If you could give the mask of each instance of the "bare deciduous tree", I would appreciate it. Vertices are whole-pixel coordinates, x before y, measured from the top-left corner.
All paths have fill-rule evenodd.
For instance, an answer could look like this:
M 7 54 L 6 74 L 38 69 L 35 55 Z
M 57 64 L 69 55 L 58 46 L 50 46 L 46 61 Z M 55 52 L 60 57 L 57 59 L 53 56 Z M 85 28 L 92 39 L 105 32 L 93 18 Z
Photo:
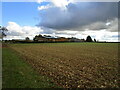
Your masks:
M 0 26 L 0 33 L 1 31 L 0 39 L 1 37 L 3 42 L 3 37 L 8 36 L 5 34 L 6 33 L 4 32 L 9 30 L 5 27 Z

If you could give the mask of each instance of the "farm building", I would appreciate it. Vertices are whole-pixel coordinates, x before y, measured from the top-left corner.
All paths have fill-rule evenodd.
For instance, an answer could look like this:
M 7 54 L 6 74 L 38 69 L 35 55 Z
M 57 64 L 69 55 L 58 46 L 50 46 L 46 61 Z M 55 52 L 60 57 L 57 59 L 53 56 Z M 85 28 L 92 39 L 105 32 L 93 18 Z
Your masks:
M 33 40 L 37 42 L 40 42 L 47 41 L 47 39 L 41 35 L 39 34 L 40 35 L 36 35 Z
M 38 34 L 40 35 L 36 35 L 33 40 L 36 42 L 85 42 L 85 40 L 83 39 L 79 39 L 74 37 L 70 38 L 60 37 L 54 37 L 47 35 L 41 36 L 43 35 Z
M 39 42 L 67 42 L 68 40 L 68 38 L 62 37 L 56 37 L 58 38 L 54 37 L 45 35 L 44 36 L 40 35 L 36 35 L 38 36 L 34 36 L 36 37 L 32 40 Z
M 72 38 L 68 38 L 68 41 L 71 42 L 84 42 L 85 40 L 84 39 L 80 39 L 73 37 Z

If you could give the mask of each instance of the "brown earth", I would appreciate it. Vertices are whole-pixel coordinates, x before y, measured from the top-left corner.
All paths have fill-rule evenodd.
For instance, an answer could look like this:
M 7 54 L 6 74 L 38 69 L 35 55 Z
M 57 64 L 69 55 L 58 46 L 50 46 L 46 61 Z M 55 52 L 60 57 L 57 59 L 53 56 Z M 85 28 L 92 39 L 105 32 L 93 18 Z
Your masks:
M 21 55 L 32 65 L 34 69 L 38 71 L 40 74 L 45 75 L 49 77 L 57 84 L 65 88 L 101 88 L 118 87 L 118 44 L 102 44 L 76 43 L 71 44 L 67 43 L 59 44 L 17 44 L 11 45 L 11 48 L 18 52 Z

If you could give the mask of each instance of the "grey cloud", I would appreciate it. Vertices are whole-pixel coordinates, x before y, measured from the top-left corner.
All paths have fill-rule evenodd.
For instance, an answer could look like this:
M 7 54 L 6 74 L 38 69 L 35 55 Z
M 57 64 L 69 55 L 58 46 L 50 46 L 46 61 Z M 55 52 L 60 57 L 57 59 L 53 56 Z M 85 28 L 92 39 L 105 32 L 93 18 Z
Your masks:
M 9 31 L 5 33 L 9 36 L 21 36 L 26 33 L 17 32 L 13 31 Z
M 118 32 L 118 18 L 113 18 L 115 19 L 110 20 L 107 22 L 98 22 L 92 23 L 88 25 L 86 25 L 80 28 L 81 32 L 83 30 L 87 30 L 85 29 L 90 30 L 96 30 L 94 31 L 99 30 L 103 30 L 104 29 L 111 32 Z M 109 25 L 106 25 L 106 23 L 109 23 Z
M 115 19 L 111 21 L 111 23 L 107 29 L 112 32 L 118 32 L 118 19 L 116 17 Z
M 76 3 L 72 4 L 73 3 L 68 4 L 68 6 L 66 6 L 67 10 L 61 10 L 60 8 L 56 7 L 50 8 L 42 12 L 40 12 L 40 16 L 41 20 L 37 26 L 40 26 L 48 28 L 63 30 L 65 29 L 67 30 L 71 30 L 76 29 L 81 30 L 83 29 L 77 29 L 79 28 L 96 23 L 96 22 L 103 22 L 105 23 L 109 18 L 109 20 L 115 18 L 119 16 L 117 16 L 118 14 L 118 3 L 116 2 L 84 2 L 80 3 Z M 101 26 L 97 28 L 97 24 L 96 27 L 92 25 L 91 28 L 99 30 L 98 29 L 106 28 L 106 26 L 105 26 L 101 23 Z
M 40 34 L 52 34 L 56 31 L 50 28 L 45 27 L 41 27 L 42 30 L 43 28 L 43 32 Z
M 96 30 L 107 29 L 109 27 L 105 25 L 107 24 L 104 22 L 96 22 L 91 24 L 90 24 L 82 27 L 83 30 L 87 29 L 90 30 Z

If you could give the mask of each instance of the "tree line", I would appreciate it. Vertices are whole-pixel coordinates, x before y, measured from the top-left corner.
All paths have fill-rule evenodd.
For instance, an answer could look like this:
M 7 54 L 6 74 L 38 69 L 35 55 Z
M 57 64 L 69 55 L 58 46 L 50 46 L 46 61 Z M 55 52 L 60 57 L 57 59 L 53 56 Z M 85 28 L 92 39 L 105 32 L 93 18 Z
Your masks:
M 0 32 L 1 32 L 1 35 L 0 36 L 2 38 L 2 42 L 4 37 L 8 36 L 4 33 L 9 30 L 5 27 L 0 26 Z M 46 36 L 48 39 L 51 40 L 49 39 L 51 36 L 48 35 L 48 36 L 47 35 L 44 35 L 44 37 L 42 35 L 39 34 L 39 35 L 37 35 L 33 38 L 33 41 L 37 41 L 37 39 L 42 38 L 45 40 Z M 87 37 L 86 40 L 83 39 L 84 42 L 97 42 L 96 39 L 92 40 L 91 36 L 88 35 Z M 25 41 L 27 41 L 27 42 L 30 41 L 29 37 L 27 37 L 25 38 Z M 77 40 L 80 40 L 81 39 L 73 38 L 73 37 L 71 39 L 73 39 L 77 41 Z M 61 39 L 65 39 L 65 37 L 62 37 Z M 69 37 L 68 39 L 70 39 Z M 48 37 L 49 37 L 49 38 Z M 82 39 L 81 40 L 82 40 Z

